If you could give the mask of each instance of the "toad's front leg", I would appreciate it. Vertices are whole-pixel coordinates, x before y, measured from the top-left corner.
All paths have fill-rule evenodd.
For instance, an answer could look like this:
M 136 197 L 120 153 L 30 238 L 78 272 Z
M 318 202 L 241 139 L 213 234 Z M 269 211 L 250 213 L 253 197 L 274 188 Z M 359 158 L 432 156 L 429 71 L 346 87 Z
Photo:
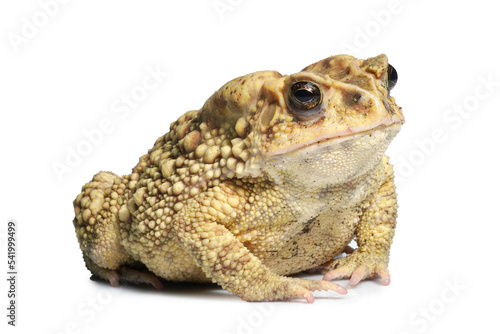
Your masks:
M 226 219 L 235 219 L 244 207 L 237 193 L 232 189 L 222 185 L 186 202 L 176 215 L 173 222 L 174 229 L 182 246 L 193 258 L 207 276 L 230 292 L 236 294 L 246 301 L 260 301 L 281 300 L 295 298 L 304 298 L 310 303 L 315 301 L 311 291 L 320 290 L 332 290 L 344 295 L 348 291 L 343 287 L 331 282 L 316 280 L 309 280 L 285 277 L 274 273 L 268 268 L 255 256 L 220 222 Z
M 380 277 L 383 285 L 389 285 L 390 281 L 390 275 L 388 269 L 389 256 L 390 248 L 394 234 L 397 214 L 397 204 L 395 188 L 393 177 L 392 167 L 385 157 L 383 161 L 386 175 L 386 180 L 382 185 L 373 199 L 364 211 L 356 230 L 356 241 L 359 248 L 346 257 L 334 260 L 325 266 L 328 271 L 322 279 L 329 281 L 335 279 L 350 278 L 350 285 L 357 285 L 361 280 Z

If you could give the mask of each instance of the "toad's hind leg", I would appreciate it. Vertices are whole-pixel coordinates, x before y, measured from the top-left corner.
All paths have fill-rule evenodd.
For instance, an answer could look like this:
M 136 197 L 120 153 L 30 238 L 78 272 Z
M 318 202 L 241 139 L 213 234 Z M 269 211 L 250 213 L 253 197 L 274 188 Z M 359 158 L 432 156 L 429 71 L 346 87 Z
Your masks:
M 150 284 L 158 289 L 163 288 L 160 280 L 154 275 L 145 269 L 137 269 L 139 264 L 134 260 L 121 244 L 120 239 L 118 213 L 122 205 L 126 204 L 123 195 L 126 186 L 121 177 L 109 172 L 100 172 L 94 176 L 92 180 L 83 187 L 81 192 L 74 201 L 75 217 L 73 222 L 86 265 L 93 275 L 110 282 L 111 286 L 118 286 L 119 282 L 144 283 Z
M 130 267 L 125 265 L 120 266 L 120 268 L 115 270 L 103 268 L 96 265 L 91 259 L 84 255 L 84 259 L 87 267 L 93 274 L 91 278 L 93 280 L 96 278 L 103 279 L 109 282 L 114 287 L 119 286 L 120 282 L 123 282 L 135 284 L 147 284 L 151 285 L 158 290 L 163 290 L 163 284 L 160 278 L 155 275 L 144 268 L 139 269 Z

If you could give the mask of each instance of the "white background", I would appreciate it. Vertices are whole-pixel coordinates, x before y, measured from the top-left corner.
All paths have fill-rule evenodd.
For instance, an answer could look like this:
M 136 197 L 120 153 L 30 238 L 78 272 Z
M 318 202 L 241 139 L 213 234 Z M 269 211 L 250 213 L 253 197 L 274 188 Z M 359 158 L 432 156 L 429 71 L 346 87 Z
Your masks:
M 498 246 L 499 224 L 498 127 L 500 123 L 499 13 L 492 1 L 447 2 L 443 1 L 271 1 L 257 0 L 153 1 L 61 1 L 56 9 L 53 1 L 2 1 L 0 7 L 1 43 L 0 82 L 1 204 L 0 267 L 6 276 L 6 222 L 12 218 L 18 223 L 18 328 L 6 326 L 7 286 L 3 277 L 0 284 L 1 328 L 11 333 L 103 333 L 116 332 L 195 333 L 332 333 L 336 332 L 407 333 L 480 332 L 498 330 Z M 332 292 L 315 293 L 316 302 L 310 306 L 302 302 L 247 303 L 215 286 L 170 285 L 162 292 L 132 287 L 115 288 L 89 280 L 74 233 L 72 202 L 83 184 L 101 169 L 124 175 L 184 111 L 200 108 L 206 99 L 224 83 L 237 76 L 260 70 L 277 70 L 284 74 L 294 73 L 313 62 L 338 53 L 350 53 L 363 59 L 385 52 L 401 77 L 393 92 L 406 117 L 406 123 L 388 151 L 396 167 L 400 213 L 391 255 L 392 284 L 385 288 L 377 281 L 363 282 L 341 297 Z M 149 69 L 169 73 L 125 115 L 123 95 L 138 92 Z M 102 121 L 110 123 L 102 137 L 89 147 L 85 133 L 96 133 Z M 86 148 L 86 156 L 67 164 L 69 151 Z M 58 163 L 69 168 L 60 176 L 53 169 Z

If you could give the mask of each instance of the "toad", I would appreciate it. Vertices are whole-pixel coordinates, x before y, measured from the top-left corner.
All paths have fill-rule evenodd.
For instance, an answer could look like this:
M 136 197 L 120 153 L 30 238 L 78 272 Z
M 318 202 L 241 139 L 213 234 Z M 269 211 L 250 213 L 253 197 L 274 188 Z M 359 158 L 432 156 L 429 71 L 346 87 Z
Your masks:
M 347 289 L 331 281 L 348 277 L 352 286 L 365 279 L 380 278 L 383 285 L 390 283 L 388 265 L 390 248 L 396 224 L 397 206 L 393 170 L 385 151 L 405 120 L 391 93 L 398 76 L 384 54 L 363 60 L 346 55 L 338 55 L 321 60 L 294 74 L 282 75 L 275 71 L 255 72 L 229 81 L 211 96 L 200 110 L 189 111 L 170 125 L 170 130 L 159 138 L 128 175 L 120 176 L 110 172 L 99 172 L 84 186 L 74 202 L 75 215 L 74 226 L 86 265 L 92 274 L 116 286 L 121 282 L 146 283 L 161 289 L 162 281 L 215 282 L 228 291 L 248 301 L 265 301 L 301 298 L 310 303 L 314 301 L 313 290 L 329 290 L 345 295 Z M 322 280 L 301 279 L 289 275 L 311 269 L 325 272 Z M 356 240 L 357 247 L 354 251 L 347 245 Z

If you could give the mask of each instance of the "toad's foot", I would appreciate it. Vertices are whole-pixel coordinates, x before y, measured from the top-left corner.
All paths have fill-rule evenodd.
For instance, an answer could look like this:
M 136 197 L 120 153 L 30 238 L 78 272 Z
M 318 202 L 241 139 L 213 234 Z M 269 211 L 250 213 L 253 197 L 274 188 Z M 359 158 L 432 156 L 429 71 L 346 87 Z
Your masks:
M 344 295 L 348 293 L 347 289 L 344 287 L 336 284 L 332 285 L 331 284 L 327 285 L 324 284 L 325 281 L 317 280 L 309 280 L 297 278 L 293 278 L 292 286 L 294 286 L 298 291 L 302 291 L 304 293 L 301 297 L 300 292 L 297 296 L 304 298 L 309 303 L 314 303 L 314 297 L 311 291 L 334 291 L 342 295 Z
M 390 276 L 388 268 L 388 259 L 366 252 L 361 252 L 357 250 L 350 255 L 346 257 L 334 260 L 328 264 L 329 271 L 324 275 L 323 280 L 330 281 L 336 279 L 341 279 L 350 278 L 349 284 L 354 286 L 362 280 L 377 278 L 382 278 L 382 285 L 386 286 L 390 284 Z
M 117 270 L 101 269 L 97 276 L 109 282 L 111 286 L 115 287 L 119 286 L 119 282 L 125 282 L 135 284 L 148 284 L 152 285 L 155 289 L 159 290 L 163 289 L 163 285 L 161 281 L 158 277 L 151 273 L 146 271 L 142 271 L 125 267 L 123 267 Z M 94 275 L 90 278 L 93 279 Z
M 255 297 L 256 292 L 253 286 L 249 291 L 243 291 L 240 295 L 243 299 L 248 301 L 257 300 L 263 301 L 278 300 L 300 299 L 304 299 L 309 303 L 313 303 L 315 299 L 311 291 L 334 291 L 342 295 L 349 293 L 346 288 L 337 284 L 330 282 L 318 280 L 310 280 L 298 278 L 283 277 L 279 275 L 278 280 L 280 281 L 276 289 L 276 284 L 262 284 L 262 290 L 266 290 L 270 287 L 274 287 L 272 291 L 258 291 L 258 294 L 262 294 L 266 297 Z

